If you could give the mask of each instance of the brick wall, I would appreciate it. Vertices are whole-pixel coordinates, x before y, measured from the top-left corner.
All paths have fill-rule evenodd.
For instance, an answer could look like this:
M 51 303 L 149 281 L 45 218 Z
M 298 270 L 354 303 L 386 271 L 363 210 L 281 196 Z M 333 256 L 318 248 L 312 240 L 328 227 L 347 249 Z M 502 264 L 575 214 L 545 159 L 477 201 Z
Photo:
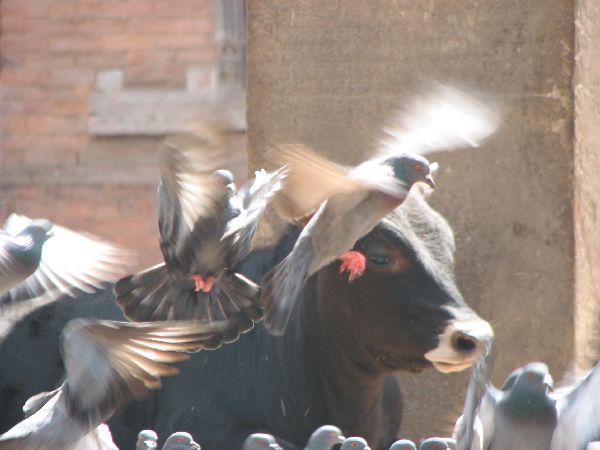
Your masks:
M 87 125 L 90 112 L 90 98 L 98 71 L 110 69 L 123 69 L 125 88 L 184 88 L 186 70 L 190 67 L 210 69 L 214 65 L 213 0 L 3 0 L 0 4 L 1 109 L 0 166 L 0 219 L 13 210 L 35 217 L 47 217 L 61 224 L 90 231 L 140 250 L 140 264 L 154 263 L 158 257 L 155 211 L 155 153 L 162 137 L 94 137 L 88 134 Z

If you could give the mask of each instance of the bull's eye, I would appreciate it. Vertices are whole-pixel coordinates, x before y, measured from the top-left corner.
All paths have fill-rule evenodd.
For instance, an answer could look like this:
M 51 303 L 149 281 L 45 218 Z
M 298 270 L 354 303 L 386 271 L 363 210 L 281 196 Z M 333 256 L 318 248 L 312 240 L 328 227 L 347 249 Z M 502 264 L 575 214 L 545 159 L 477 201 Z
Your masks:
M 369 261 L 378 266 L 384 266 L 390 264 L 391 260 L 389 258 L 379 255 L 369 255 L 369 258 L 368 256 Z

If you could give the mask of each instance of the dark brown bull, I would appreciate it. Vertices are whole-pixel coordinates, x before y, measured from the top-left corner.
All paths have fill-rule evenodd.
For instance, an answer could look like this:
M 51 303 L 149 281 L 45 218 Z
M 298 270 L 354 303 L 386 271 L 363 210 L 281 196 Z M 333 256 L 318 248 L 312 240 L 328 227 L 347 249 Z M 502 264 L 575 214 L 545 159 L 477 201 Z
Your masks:
M 383 448 L 394 439 L 400 424 L 402 404 L 400 392 L 392 373 L 402 370 L 416 372 L 432 366 L 443 372 L 461 370 L 471 365 L 485 341 L 492 338 L 492 329 L 466 305 L 455 284 L 453 274 L 453 235 L 445 220 L 415 193 L 395 213 L 390 215 L 355 246 L 367 256 L 367 270 L 363 276 L 350 284 L 338 271 L 338 262 L 326 267 L 308 281 L 283 337 L 272 336 L 261 326 L 242 336 L 236 343 L 198 354 L 181 366 L 181 375 L 165 381 L 164 387 L 146 401 L 133 404 L 113 418 L 110 424 L 116 440 L 122 448 L 131 448 L 140 429 L 153 428 L 163 437 L 178 429 L 190 431 L 203 448 L 220 450 L 240 448 L 245 437 L 254 432 L 270 432 L 290 448 L 302 448 L 311 432 L 320 425 L 330 423 L 337 425 L 348 435 L 360 435 Z M 62 372 L 56 337 L 68 319 L 78 316 L 117 318 L 121 315 L 107 292 L 94 297 L 63 301 L 43 307 L 23 318 L 5 338 L 0 351 L 3 363 L 0 372 L 1 429 L 5 429 L 22 418 L 18 411 L 28 396 L 55 387 Z M 257 281 L 289 251 L 299 231 L 293 230 L 272 249 L 254 252 L 239 270 Z

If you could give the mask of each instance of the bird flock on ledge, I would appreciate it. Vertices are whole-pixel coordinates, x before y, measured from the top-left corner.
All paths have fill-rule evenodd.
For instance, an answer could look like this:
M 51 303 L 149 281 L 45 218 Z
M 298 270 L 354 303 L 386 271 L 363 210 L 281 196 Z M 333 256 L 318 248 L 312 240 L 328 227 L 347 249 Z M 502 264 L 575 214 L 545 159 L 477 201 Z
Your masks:
M 0 449 L 116 449 L 106 422 L 124 403 L 144 397 L 151 390 L 160 388 L 160 377 L 175 376 L 178 371 L 172 364 L 190 358 L 190 353 L 214 349 L 235 341 L 261 320 L 272 334 L 282 335 L 305 281 L 321 268 L 337 260 L 349 283 L 361 276 L 365 268 L 364 254 L 348 250 L 389 212 L 401 205 L 414 184 L 421 183 L 435 189 L 433 175 L 438 165 L 427 160 L 425 154 L 475 146 L 495 131 L 500 121 L 490 108 L 449 87 L 437 86 L 426 95 L 419 96 L 394 116 L 376 155 L 352 169 L 338 165 L 300 145 L 283 145 L 264 152 L 265 164 L 245 186 L 237 188 L 227 166 L 226 140 L 241 131 L 222 121 L 206 120 L 193 129 L 168 137 L 159 158 L 158 210 L 159 242 L 164 261 L 154 266 L 130 275 L 131 254 L 94 236 L 71 231 L 46 220 L 33 220 L 14 214 L 8 219 L 0 236 L 0 307 L 40 296 L 48 301 L 80 291 L 91 292 L 106 282 L 114 281 L 115 299 L 130 322 L 74 319 L 63 330 L 62 355 L 66 373 L 64 382 L 58 389 L 32 396 L 23 407 L 25 419 L 0 436 Z M 511 373 L 500 390 L 490 385 L 492 354 L 491 347 L 473 367 L 463 415 L 458 419 L 453 438 L 430 438 L 420 443 L 419 449 L 502 450 L 574 450 L 596 448 L 592 441 L 600 436 L 600 371 L 595 369 L 552 393 L 553 383 L 545 363 L 532 363 Z M 305 225 L 290 254 L 261 280 L 249 280 L 234 269 L 250 252 L 259 221 L 270 204 L 284 220 Z M 306 445 L 307 450 L 369 449 L 361 437 L 344 438 L 336 427 L 327 425 L 315 431 Z M 163 450 L 201 449 L 189 433 L 179 432 L 167 437 Z M 254 433 L 244 443 L 243 450 L 281 448 L 272 435 Z M 157 434 L 148 429 L 141 432 L 135 449 L 157 448 Z M 395 450 L 417 449 L 412 441 L 399 440 L 389 448 Z

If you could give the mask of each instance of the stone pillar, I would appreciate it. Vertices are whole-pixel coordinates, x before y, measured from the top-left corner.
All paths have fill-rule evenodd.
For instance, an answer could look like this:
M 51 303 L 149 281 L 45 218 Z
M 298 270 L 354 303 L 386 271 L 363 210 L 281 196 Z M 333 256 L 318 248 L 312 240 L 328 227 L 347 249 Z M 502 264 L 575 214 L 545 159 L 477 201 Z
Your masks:
M 600 104 L 600 4 L 592 0 L 578 0 L 576 6 L 576 47 L 574 87 L 575 99 L 575 145 L 574 149 L 575 169 L 575 197 L 574 201 L 575 235 L 575 287 L 576 299 L 575 320 L 576 358 L 579 365 L 585 367 L 597 361 L 600 356 L 598 341 L 600 334 L 600 183 L 599 171 L 600 165 L 600 131 L 598 127 Z
M 598 8 L 592 0 L 579 0 L 577 91 L 577 140 L 574 135 L 575 4 L 567 0 L 467 0 L 460 2 L 393 0 L 299 1 L 247 0 L 247 65 L 249 160 L 256 166 L 261 165 L 261 154 L 270 143 L 301 142 L 341 162 L 355 164 L 373 149 L 381 126 L 395 106 L 430 79 L 464 88 L 500 105 L 503 119 L 501 130 L 479 149 L 433 156 L 441 165 L 431 203 L 447 217 L 457 236 L 456 274 L 466 301 L 495 327 L 498 355 L 493 380 L 500 384 L 511 369 L 533 360 L 546 361 L 558 380 L 575 356 L 575 342 L 583 343 L 587 334 L 574 326 L 584 325 L 599 296 L 600 228 L 596 212 L 600 194 L 600 152 L 592 146 L 600 137 L 597 127 L 598 95 Z M 406 402 L 402 434 L 414 438 L 448 433 L 460 411 L 469 374 L 442 375 L 431 371 L 422 375 L 401 375 Z

